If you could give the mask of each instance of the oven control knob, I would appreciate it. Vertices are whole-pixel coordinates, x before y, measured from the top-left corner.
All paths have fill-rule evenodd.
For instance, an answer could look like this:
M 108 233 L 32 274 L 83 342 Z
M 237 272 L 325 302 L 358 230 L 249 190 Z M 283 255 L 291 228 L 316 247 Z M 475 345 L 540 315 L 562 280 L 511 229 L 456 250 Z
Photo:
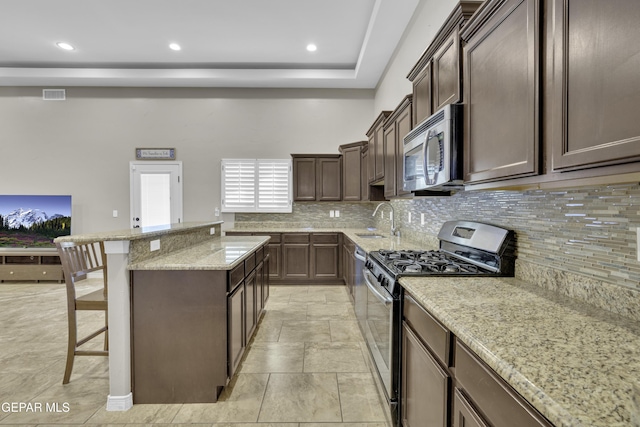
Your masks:
M 386 278 L 382 278 L 381 283 L 382 286 L 386 288 L 387 288 L 389 284 L 389 280 Z

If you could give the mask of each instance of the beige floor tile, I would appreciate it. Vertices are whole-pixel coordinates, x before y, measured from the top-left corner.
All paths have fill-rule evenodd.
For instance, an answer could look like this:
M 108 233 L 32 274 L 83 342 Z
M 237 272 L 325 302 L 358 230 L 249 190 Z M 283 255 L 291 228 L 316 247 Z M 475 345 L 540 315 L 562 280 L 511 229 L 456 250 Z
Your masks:
M 0 289 L 0 400 L 9 401 L 69 404 L 69 411 L 60 413 L 0 413 L 0 425 L 45 426 L 79 424 L 96 427 L 188 426 L 213 427 L 383 427 L 377 421 L 375 404 L 381 413 L 382 407 L 369 393 L 377 393 L 369 372 L 361 372 L 361 361 L 355 362 L 357 345 L 366 351 L 344 286 L 272 286 L 267 310 L 249 347 L 239 372 L 216 404 L 172 405 L 138 405 L 126 412 L 106 412 L 105 407 L 108 391 L 108 358 L 77 356 L 70 385 L 63 386 L 61 382 L 65 364 L 67 332 L 66 296 L 63 284 L 1 283 Z M 99 326 L 104 321 L 99 313 L 88 313 L 81 322 L 84 328 Z M 302 372 L 304 368 L 315 370 L 333 370 L 326 372 Z M 89 290 L 96 286 L 89 283 L 84 287 Z
M 271 373 L 278 372 L 282 373 L 287 372 L 293 373 L 303 371 L 303 365 L 305 354 L 305 347 L 304 343 L 271 342 L 254 342 L 251 345 L 244 360 L 240 368 L 240 373 Z
M 363 342 L 363 338 L 360 329 L 356 320 L 331 320 L 329 321 L 331 337 L 331 341 L 336 342 Z
M 304 372 L 343 372 L 347 373 L 366 372 L 370 372 L 365 362 L 359 343 L 316 342 L 310 342 L 305 344 L 304 355 Z
M 345 423 L 300 423 L 298 427 L 391 427 L 385 423 L 349 423 L 343 422 Z
M 271 374 L 258 420 L 262 422 L 338 422 L 342 421 L 336 378 L 335 374 L 315 373 L 311 374 Z
M 376 387 L 371 373 L 339 373 L 338 376 L 343 422 L 386 422 Z
M 256 342 L 274 342 L 278 341 L 282 327 L 283 321 L 281 320 L 267 320 L 263 317 L 258 326 L 254 334 L 253 341 Z
M 104 403 L 97 412 L 88 420 L 87 424 L 113 424 L 136 423 L 142 424 L 163 423 L 171 423 L 174 418 L 182 406 L 182 404 L 137 404 L 127 411 L 107 411 Z
M 85 423 L 101 408 L 105 406 L 108 393 L 108 379 L 94 379 L 90 381 L 73 381 L 66 385 L 62 385 L 61 380 L 28 401 L 33 404 L 40 403 L 43 411 L 17 413 L 13 413 L 0 421 L 1 424 L 26 424 L 35 423 L 70 424 Z M 47 403 L 52 408 L 47 411 Z
M 317 341 L 327 342 L 331 341 L 329 322 L 321 320 L 319 321 L 308 321 L 285 321 L 283 323 L 279 339 L 279 342 L 296 342 L 300 343 L 304 342 Z
M 173 420 L 174 423 L 208 423 L 231 422 L 257 422 L 259 413 L 269 374 L 240 374 L 236 375 L 220 396 L 218 402 L 214 404 L 184 404 Z
M 264 317 L 264 321 L 290 321 L 307 320 L 307 304 L 274 303 L 268 303 Z
M 347 303 L 334 303 L 330 304 L 308 304 L 307 309 L 307 320 L 355 320 L 355 315 L 351 304 Z

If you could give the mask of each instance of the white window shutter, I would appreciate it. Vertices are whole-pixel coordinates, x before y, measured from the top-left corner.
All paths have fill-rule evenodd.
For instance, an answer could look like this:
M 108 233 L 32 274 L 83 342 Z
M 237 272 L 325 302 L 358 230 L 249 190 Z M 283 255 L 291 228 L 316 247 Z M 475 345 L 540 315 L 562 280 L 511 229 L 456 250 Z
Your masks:
M 292 212 L 292 175 L 291 160 L 287 159 L 283 160 L 229 159 L 223 159 L 221 175 L 222 191 L 222 212 Z

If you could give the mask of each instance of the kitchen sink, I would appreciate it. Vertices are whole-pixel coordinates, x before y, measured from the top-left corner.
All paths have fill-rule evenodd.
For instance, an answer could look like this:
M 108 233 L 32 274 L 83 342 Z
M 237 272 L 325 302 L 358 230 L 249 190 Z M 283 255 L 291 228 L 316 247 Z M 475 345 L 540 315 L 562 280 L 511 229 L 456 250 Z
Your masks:
M 381 238 L 385 238 L 386 236 L 380 234 L 366 233 L 356 233 L 356 237 L 357 236 L 361 238 L 367 238 L 374 239 Z

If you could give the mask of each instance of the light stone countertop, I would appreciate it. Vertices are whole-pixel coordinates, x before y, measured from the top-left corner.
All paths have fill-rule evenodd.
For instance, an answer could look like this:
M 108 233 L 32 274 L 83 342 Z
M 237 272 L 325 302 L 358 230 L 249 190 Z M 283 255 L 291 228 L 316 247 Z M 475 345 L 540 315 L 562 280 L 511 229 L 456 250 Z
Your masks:
M 148 260 L 130 264 L 128 270 L 228 270 L 232 269 L 245 259 L 253 252 L 269 241 L 270 237 L 258 236 L 229 236 L 215 238 L 184 249 L 176 250 Z
M 228 232 L 257 233 L 342 233 L 354 242 L 358 246 L 367 252 L 383 249 L 437 249 L 437 246 L 430 248 L 425 248 L 424 245 L 411 241 L 406 237 L 397 237 L 391 236 L 388 230 L 384 230 L 363 228 L 350 228 L 348 229 L 342 228 L 271 228 L 271 227 L 257 228 L 236 228 L 224 231 Z M 361 236 L 363 235 L 374 235 L 372 234 L 385 236 L 382 238 L 367 238 Z
M 426 309 L 439 320 L 556 426 L 631 426 L 636 416 L 633 402 L 639 398 L 634 391 L 635 382 L 640 381 L 640 325 L 634 322 L 512 278 L 464 278 L 422 277 L 418 278 L 401 278 L 400 283 Z
M 214 222 L 188 222 L 132 229 L 128 229 L 82 234 L 78 234 L 58 237 L 54 241 L 63 242 L 68 242 L 85 243 L 99 241 L 110 241 L 137 240 L 161 236 L 177 232 L 213 226 L 222 224 L 224 221 L 216 221 Z

